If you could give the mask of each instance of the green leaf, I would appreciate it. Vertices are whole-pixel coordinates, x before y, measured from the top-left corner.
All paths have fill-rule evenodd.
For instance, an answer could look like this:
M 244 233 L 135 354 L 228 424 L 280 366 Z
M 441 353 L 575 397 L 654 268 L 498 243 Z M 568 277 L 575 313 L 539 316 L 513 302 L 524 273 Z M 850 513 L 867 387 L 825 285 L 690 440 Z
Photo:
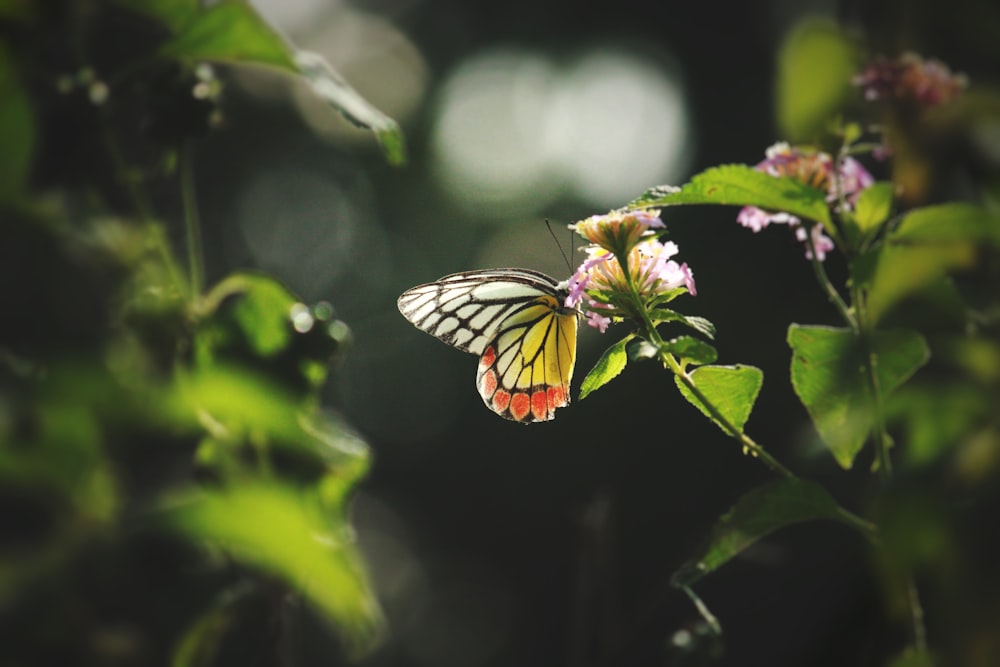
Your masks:
M 763 372 L 756 367 L 743 365 L 733 366 L 702 366 L 687 374 L 708 401 L 737 432 L 741 433 L 750 414 L 763 382 Z M 684 397 L 713 421 L 727 434 L 733 434 L 729 427 L 720 422 L 712 412 L 694 393 L 680 377 L 675 375 L 675 382 Z
M 295 64 L 301 74 L 310 84 L 315 93 L 356 126 L 373 132 L 388 163 L 395 167 L 406 163 L 406 153 L 404 137 L 398 124 L 366 100 L 339 75 L 321 55 L 299 50 L 294 57 Z
M 799 24 L 789 34 L 779 51 L 776 91 L 776 108 L 779 126 L 784 137 L 793 142 L 812 140 L 847 101 L 858 96 L 850 80 L 858 69 L 860 59 L 856 48 L 835 24 L 824 21 L 809 20 Z
M 619 375 L 626 365 L 628 360 L 626 345 L 634 336 L 630 334 L 609 347 L 602 355 L 593 368 L 584 379 L 581 384 L 579 400 L 581 400 Z
M 663 186 L 651 189 L 629 204 L 630 208 L 647 208 L 686 204 L 716 204 L 745 206 L 749 205 L 775 211 L 783 211 L 804 218 L 820 222 L 826 226 L 832 225 L 824 191 L 811 187 L 793 178 L 772 176 L 745 165 L 732 164 L 710 168 L 692 177 L 691 181 L 679 189 Z
M 904 455 L 907 461 L 915 466 L 928 464 L 938 460 L 945 454 L 960 446 L 973 432 L 989 422 L 997 400 L 996 396 L 978 386 L 955 382 L 940 381 L 915 387 L 915 382 L 899 389 L 887 409 L 886 417 L 889 422 L 901 424 L 905 428 L 907 446 Z
M 866 259 L 865 275 L 856 277 L 868 289 L 867 300 L 868 310 L 873 322 L 881 320 L 895 306 L 907 298 L 939 283 L 948 274 L 974 266 L 984 243 L 1000 248 L 1000 216 L 973 205 L 953 203 L 917 209 L 908 213 L 880 247 L 872 251 Z
M 936 663 L 932 655 L 928 652 L 909 647 L 900 654 L 893 658 L 887 665 L 887 667 L 935 667 Z
M 281 284 L 266 275 L 240 272 L 231 275 L 215 286 L 205 297 L 201 310 L 205 312 L 196 344 L 203 354 L 211 354 L 220 345 L 237 337 L 245 341 L 254 352 L 263 357 L 269 357 L 279 353 L 287 346 L 294 331 L 290 319 L 291 309 L 299 300 Z
M 717 351 L 713 346 L 699 339 L 685 335 L 674 338 L 664 343 L 661 349 L 679 357 L 686 362 L 698 364 L 709 364 L 717 360 Z
M 815 483 L 795 478 L 785 478 L 754 489 L 742 496 L 728 512 L 717 520 L 706 543 L 693 558 L 675 572 L 672 579 L 674 587 L 689 586 L 705 575 L 717 569 L 751 545 L 774 531 L 789 525 L 815 520 L 836 520 L 855 526 L 823 487 Z
M 373 647 L 382 623 L 381 613 L 370 587 L 344 516 L 347 510 L 341 507 L 339 512 L 322 512 L 310 496 L 283 486 L 247 482 L 227 489 L 185 493 L 165 505 L 163 515 L 166 525 L 191 540 L 205 541 L 225 550 L 235 560 L 277 576 L 299 591 L 331 622 L 354 652 L 360 653 Z
M 0 148 L 0 199 L 6 198 L 14 194 L 24 186 L 33 157 L 35 141 L 35 122 L 29 98 L 17 78 L 16 67 L 4 44 L 0 42 Z
M 888 182 L 877 182 L 861 191 L 856 202 L 853 218 L 863 238 L 871 238 L 881 227 L 889 217 L 892 207 L 893 185 Z
M 216 656 L 223 637 L 232 627 L 238 611 L 234 608 L 253 591 L 253 587 L 244 582 L 223 590 L 210 607 L 195 618 L 175 645 L 171 661 L 171 667 L 210 667 L 216 664 Z
M 870 336 L 867 351 L 858 336 L 848 329 L 794 325 L 789 326 L 788 342 L 792 350 L 791 378 L 795 392 L 806 408 L 817 430 L 838 463 L 845 469 L 850 469 L 874 425 L 876 400 L 882 402 L 928 360 L 930 352 L 921 334 L 906 330 L 873 332 Z M 879 393 L 877 398 L 873 393 L 867 370 L 869 356 L 875 369 Z
M 356 126 L 373 132 L 387 162 L 395 166 L 404 164 L 406 160 L 405 140 L 398 123 L 369 103 L 336 72 L 325 59 L 315 53 L 297 50 L 257 13 L 250 4 L 236 0 L 223 1 L 192 17 L 188 9 L 176 8 L 163 0 L 149 11 L 170 22 L 178 31 L 174 38 L 161 48 L 161 56 L 185 60 L 207 60 L 234 64 L 271 66 L 301 76 L 317 95 Z
M 716 331 L 714 324 L 708 319 L 696 316 L 687 316 L 676 312 L 668 308 L 660 307 L 649 310 L 649 316 L 652 322 L 656 324 L 667 322 L 678 322 L 686 325 L 710 339 L 714 338 Z
M 895 244 L 963 242 L 988 242 L 995 246 L 1000 245 L 1000 215 L 975 205 L 964 203 L 949 203 L 915 209 L 907 213 L 891 236 L 890 241 Z
M 234 64 L 270 65 L 289 72 L 298 73 L 289 44 L 253 8 L 250 3 L 231 0 L 221 2 L 201 12 L 194 18 L 183 19 L 182 30 L 161 48 L 160 54 L 165 57 L 191 61 L 204 60 Z M 181 22 L 184 10 L 179 8 L 176 21 Z

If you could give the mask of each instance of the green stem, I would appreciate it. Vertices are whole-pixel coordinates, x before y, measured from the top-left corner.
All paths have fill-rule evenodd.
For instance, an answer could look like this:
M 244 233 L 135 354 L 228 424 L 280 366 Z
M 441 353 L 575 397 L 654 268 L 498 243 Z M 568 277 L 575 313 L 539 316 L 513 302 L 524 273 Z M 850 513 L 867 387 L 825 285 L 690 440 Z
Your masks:
M 732 437 L 741 443 L 744 450 L 760 460 L 774 472 L 789 478 L 796 478 L 794 474 L 727 418 L 719 410 L 704 394 L 680 365 L 673 355 L 663 350 L 664 342 L 649 316 L 630 273 L 626 253 L 625 258 L 618 254 L 619 260 L 623 265 L 623 271 L 635 311 L 643 325 L 645 338 L 656 347 L 658 356 L 663 364 L 669 368 L 683 382 L 702 405 L 706 408 L 713 419 Z
M 852 299 L 854 303 L 854 310 L 857 314 L 858 334 L 864 355 L 866 377 L 871 397 L 875 423 L 874 432 L 875 446 L 880 478 L 884 486 L 889 484 L 892 477 L 892 464 L 889 450 L 891 443 L 886 426 L 880 386 L 877 369 L 878 361 L 871 344 L 869 323 L 867 321 L 865 304 L 860 289 L 852 286 Z
M 145 225 L 152 225 L 154 218 L 153 210 L 144 190 L 138 186 L 137 180 L 121 149 L 113 130 L 108 105 L 100 106 L 101 132 L 105 149 L 112 163 L 116 179 L 130 200 L 136 216 Z M 155 247 L 175 289 L 182 290 L 184 281 L 177 271 L 167 243 L 160 234 L 155 234 Z
M 822 261 L 818 257 L 811 229 L 807 229 L 807 235 L 806 240 L 809 247 L 810 261 L 815 275 L 821 287 L 844 319 L 856 334 L 859 329 L 858 322 L 852 312 L 830 280 Z
M 681 590 L 687 594 L 706 623 L 716 636 L 722 636 L 722 630 L 721 625 L 717 619 L 710 611 L 697 594 L 688 586 L 680 586 Z
M 194 170 L 194 152 L 192 142 L 187 141 L 180 147 L 180 174 L 186 238 L 186 246 L 188 258 L 190 291 L 192 299 L 197 299 L 202 292 L 204 277 L 204 259 L 195 185 Z

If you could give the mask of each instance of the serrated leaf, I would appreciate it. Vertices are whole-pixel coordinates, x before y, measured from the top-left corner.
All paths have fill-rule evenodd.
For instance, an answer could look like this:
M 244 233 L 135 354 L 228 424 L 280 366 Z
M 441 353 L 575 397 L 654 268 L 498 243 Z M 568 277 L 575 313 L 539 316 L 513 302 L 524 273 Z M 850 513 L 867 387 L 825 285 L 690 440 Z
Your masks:
M 635 336 L 629 335 L 609 347 L 598 360 L 593 368 L 587 375 L 581 383 L 579 399 L 581 400 L 609 382 L 620 374 L 627 364 L 628 358 L 626 351 L 626 345 Z
M 283 37 L 247 3 L 230 1 L 219 3 L 201 12 L 184 23 L 182 29 L 169 41 L 161 47 L 160 54 L 165 57 L 189 61 L 205 60 L 224 63 L 266 65 L 295 73 L 299 72 L 293 60 L 292 49 Z
M 294 56 L 296 66 L 301 74 L 310 84 L 315 93 L 356 126 L 373 132 L 387 162 L 395 167 L 406 163 L 406 153 L 404 137 L 398 124 L 366 100 L 340 76 L 321 55 L 305 51 L 297 51 Z
M 891 183 L 885 182 L 878 182 L 861 191 L 857 199 L 853 216 L 854 221 L 863 237 L 867 238 L 872 236 L 883 224 L 889 218 L 892 208 L 893 187 Z
M 342 636 L 350 648 L 359 654 L 370 648 L 378 636 L 382 621 L 381 613 L 366 576 L 345 519 L 346 509 L 341 507 L 339 512 L 320 511 L 319 506 L 299 490 L 272 484 L 246 482 L 223 489 L 188 493 L 172 499 L 164 506 L 162 517 L 167 526 L 193 540 L 207 541 L 223 549 L 235 560 L 267 572 L 282 579 L 302 593 Z
M 867 370 L 869 352 L 875 369 L 879 390 L 878 400 L 883 401 L 929 359 L 929 350 L 923 337 L 916 332 L 904 330 L 874 332 L 870 334 L 867 350 L 853 332 L 847 329 L 793 324 L 789 327 L 788 342 L 792 350 L 791 378 L 794 390 L 806 408 L 818 432 L 838 463 L 845 469 L 850 469 L 856 456 L 861 450 L 874 424 L 875 398 Z
M 859 58 L 857 49 L 846 37 L 844 31 L 831 22 L 808 20 L 795 27 L 784 41 L 779 52 L 776 91 L 776 107 L 779 126 L 787 139 L 794 142 L 812 140 L 845 103 L 857 95 L 850 78 L 858 71 Z
M 744 426 L 750 414 L 763 382 L 763 372 L 757 367 L 742 365 L 732 366 L 701 366 L 687 374 L 707 400 L 738 433 L 742 432 Z M 675 381 L 681 393 L 689 402 L 700 410 L 728 434 L 733 434 L 729 427 L 719 421 L 709 408 L 695 394 L 680 377 L 675 375 Z
M 661 349 L 681 358 L 686 362 L 698 364 L 711 364 L 717 359 L 717 351 L 713 346 L 699 339 L 684 335 L 670 340 L 664 343 Z
M 708 319 L 696 316 L 689 316 L 678 313 L 670 309 L 661 307 L 656 307 L 649 311 L 650 319 L 656 324 L 667 322 L 679 322 L 697 331 L 710 339 L 714 339 L 716 331 L 714 324 Z
M 688 326 L 692 328 L 710 339 L 714 339 L 716 331 L 715 325 L 709 320 L 705 318 L 697 316 L 682 316 L 681 321 Z
M 718 519 L 705 546 L 673 575 L 672 582 L 675 586 L 689 586 L 705 575 L 717 569 L 751 545 L 774 531 L 793 524 L 816 520 L 836 520 L 855 525 L 845 519 L 841 509 L 833 498 L 818 484 L 796 478 L 788 478 L 775 481 L 754 489 L 742 496 L 728 512 Z
M 817 221 L 827 226 L 832 225 L 826 199 L 826 193 L 789 177 L 775 177 L 745 165 L 731 164 L 708 169 L 692 177 L 691 181 L 678 189 L 653 188 L 628 205 L 631 207 L 658 207 L 689 204 L 713 204 L 751 206 L 777 211 L 784 211 L 799 217 Z

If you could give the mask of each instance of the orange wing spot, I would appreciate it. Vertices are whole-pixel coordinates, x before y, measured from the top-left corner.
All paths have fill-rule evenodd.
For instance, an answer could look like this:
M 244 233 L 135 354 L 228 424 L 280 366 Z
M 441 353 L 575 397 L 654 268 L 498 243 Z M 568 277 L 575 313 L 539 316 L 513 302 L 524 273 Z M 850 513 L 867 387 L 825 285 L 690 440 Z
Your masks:
M 565 406 L 568 403 L 564 386 L 550 386 L 547 391 L 547 397 L 549 410 L 552 411 L 556 408 Z
M 531 396 L 531 411 L 535 418 L 539 420 L 547 419 L 549 415 L 547 393 L 545 390 L 540 390 L 535 392 Z
M 492 346 L 488 346 L 484 351 L 480 359 L 480 367 L 485 368 L 493 366 L 496 356 L 495 348 Z
M 503 390 L 498 390 L 493 395 L 493 405 L 496 412 L 500 413 L 506 410 L 511 402 L 511 394 Z
M 483 397 L 489 397 L 493 395 L 497 388 L 498 382 L 496 374 L 493 370 L 488 370 L 482 374 L 480 381 L 480 392 Z
M 514 420 L 523 421 L 527 418 L 531 411 L 531 402 L 528 394 L 522 393 L 516 393 L 511 396 L 510 405 L 510 412 Z

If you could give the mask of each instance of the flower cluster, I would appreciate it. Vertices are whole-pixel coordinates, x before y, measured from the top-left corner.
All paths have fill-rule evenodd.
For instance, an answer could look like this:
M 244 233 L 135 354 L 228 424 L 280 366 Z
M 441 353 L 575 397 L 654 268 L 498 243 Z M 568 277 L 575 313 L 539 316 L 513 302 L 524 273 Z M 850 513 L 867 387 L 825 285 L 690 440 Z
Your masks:
M 603 333 L 614 318 L 635 316 L 638 308 L 651 308 L 684 292 L 696 295 L 693 273 L 686 263 L 679 264 L 671 258 L 679 252 L 676 243 L 659 241 L 651 229 L 664 227 L 657 210 L 615 211 L 603 216 L 592 216 L 570 227 L 593 244 L 585 248 L 588 257 L 569 280 L 569 294 L 564 305 L 575 309 L 585 302 L 586 322 Z
M 948 66 L 937 60 L 923 58 L 916 53 L 908 52 L 894 59 L 879 57 L 875 59 L 853 79 L 852 83 L 860 88 L 865 99 L 869 101 L 888 99 L 915 103 L 921 106 L 935 106 L 956 100 L 968 84 L 965 75 L 952 73 Z
M 854 158 L 845 157 L 839 161 L 839 169 L 835 167 L 835 160 L 825 152 L 800 149 L 780 141 L 766 150 L 766 159 L 756 165 L 756 169 L 774 176 L 784 176 L 793 178 L 827 193 L 827 201 L 836 206 L 841 199 L 847 207 L 852 207 L 859 193 L 874 182 L 872 175 Z M 784 212 L 768 212 L 753 206 L 742 207 L 737 217 L 739 223 L 757 233 L 770 224 L 786 224 L 794 230 L 797 239 L 805 244 L 806 258 L 811 259 L 814 251 L 818 260 L 823 261 L 827 253 L 835 248 L 833 241 L 825 235 L 819 225 L 812 226 L 811 231 L 807 231 L 798 217 Z

